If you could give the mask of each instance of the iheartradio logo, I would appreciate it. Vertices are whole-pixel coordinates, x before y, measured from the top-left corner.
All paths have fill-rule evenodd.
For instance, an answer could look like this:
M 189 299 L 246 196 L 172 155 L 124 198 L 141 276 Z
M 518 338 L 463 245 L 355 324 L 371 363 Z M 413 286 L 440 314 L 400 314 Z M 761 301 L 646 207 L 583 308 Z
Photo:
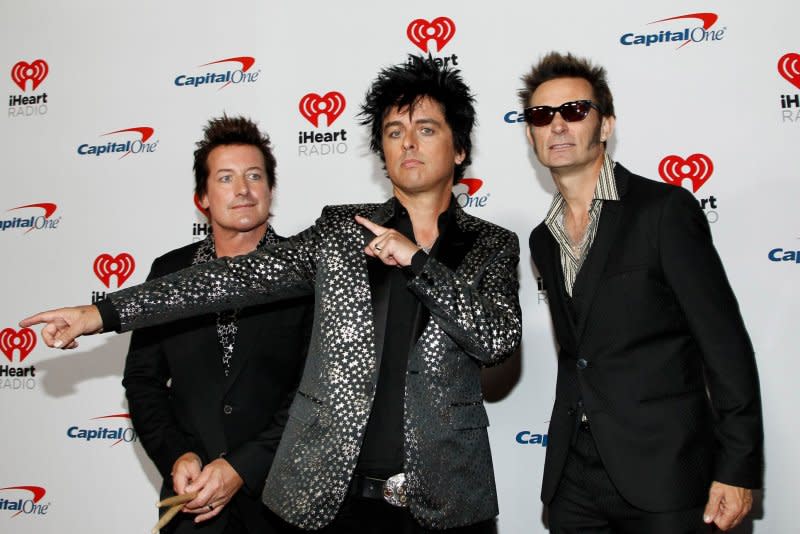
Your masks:
M 407 38 L 424 53 L 428 53 L 428 44 L 430 40 L 434 40 L 436 44 L 436 52 L 441 51 L 447 43 L 451 40 L 455 33 L 456 28 L 454 22 L 449 17 L 438 17 L 430 21 L 423 19 L 415 19 L 407 27 Z
M 202 206 L 199 196 L 198 196 L 196 192 L 193 196 L 193 202 L 197 210 L 205 216 L 207 217 L 209 213 L 207 209 Z
M 42 59 L 37 59 L 30 63 L 23 61 L 18 62 L 11 68 L 11 78 L 14 82 L 22 91 L 26 91 L 26 84 L 29 79 L 32 83 L 32 90 L 36 90 L 38 86 L 42 83 L 47 76 L 49 71 L 48 63 Z
M 345 97 L 340 93 L 336 91 L 331 91 L 322 96 L 315 93 L 309 93 L 302 97 L 299 103 L 299 112 L 315 127 L 319 127 L 319 116 L 324 114 L 326 116 L 327 124 L 330 127 L 345 109 L 346 105 Z
M 14 350 L 19 350 L 19 362 L 25 361 L 25 359 L 35 347 L 37 342 L 36 336 L 32 329 L 28 328 L 23 328 L 18 331 L 11 328 L 5 328 L 0 333 L 0 350 L 12 364 Z
M 102 283 L 108 288 L 110 288 L 110 280 L 112 275 L 115 275 L 117 280 L 117 288 L 121 287 L 124 283 L 133 273 L 135 269 L 135 262 L 133 257 L 127 253 L 121 253 L 114 257 L 106 253 L 102 253 L 94 260 L 93 269 L 95 274 Z
M 800 90 L 800 54 L 796 53 L 787 53 L 779 59 L 777 66 L 778 71 L 780 75 Z
M 714 167 L 712 160 L 706 155 L 698 153 L 689 156 L 685 159 L 676 155 L 669 155 L 662 159 L 659 165 L 658 170 L 659 174 L 664 182 L 677 186 L 682 186 L 685 180 L 690 180 L 692 185 L 692 190 L 694 194 L 708 181 L 713 173 Z

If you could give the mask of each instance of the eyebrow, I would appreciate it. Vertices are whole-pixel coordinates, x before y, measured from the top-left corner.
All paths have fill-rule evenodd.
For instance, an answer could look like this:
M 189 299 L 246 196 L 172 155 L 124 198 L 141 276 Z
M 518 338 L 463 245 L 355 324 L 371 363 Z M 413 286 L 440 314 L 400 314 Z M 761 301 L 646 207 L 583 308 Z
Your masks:
M 436 119 L 430 118 L 422 118 L 416 119 L 413 122 L 414 125 L 425 124 L 430 124 L 441 127 L 442 123 Z M 383 129 L 384 131 L 392 127 L 398 126 L 402 126 L 404 123 L 404 121 L 397 120 L 391 121 L 384 124 Z
M 245 172 L 248 172 L 254 170 L 265 171 L 265 169 L 259 166 L 253 166 L 246 169 L 245 168 Z M 215 174 L 217 174 L 221 172 L 234 172 L 234 169 L 230 168 L 221 168 L 217 170 Z

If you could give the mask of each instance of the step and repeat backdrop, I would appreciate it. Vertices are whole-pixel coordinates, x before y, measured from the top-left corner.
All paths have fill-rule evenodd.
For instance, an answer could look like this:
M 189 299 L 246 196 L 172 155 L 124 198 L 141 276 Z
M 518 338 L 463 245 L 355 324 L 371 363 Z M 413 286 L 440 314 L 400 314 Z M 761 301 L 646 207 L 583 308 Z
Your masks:
M 477 96 L 478 124 L 472 165 L 456 190 L 458 202 L 469 212 L 515 230 L 524 246 L 519 271 L 524 319 L 523 347 L 509 362 L 484 374 L 500 503 L 499 533 L 545 532 L 539 493 L 557 361 L 544 288 L 528 256 L 526 237 L 546 212 L 555 187 L 527 144 L 516 92 L 528 67 L 550 49 L 587 56 L 607 68 L 618 114 L 617 128 L 608 150 L 632 171 L 692 191 L 705 212 L 756 348 L 765 410 L 766 482 L 751 519 L 738 532 L 781 533 L 796 531 L 797 405 L 800 244 L 800 144 L 800 4 L 793 0 L 738 4 L 720 1 L 496 2 L 410 1 L 401 5 L 360 2 L 119 2 L 4 2 L 0 10 L 0 88 L 7 104 L 0 120 L 0 243 L 2 266 L 0 293 L 0 533 L 145 532 L 155 521 L 159 478 L 130 424 L 121 379 L 129 335 L 85 337 L 76 351 L 47 350 L 37 330 L 19 329 L 17 320 L 42 308 L 98 301 L 111 291 L 143 281 L 155 256 L 205 236 L 209 228 L 193 200 L 192 152 L 207 119 L 223 114 L 251 116 L 271 136 L 278 161 L 273 226 L 286 236 L 308 227 L 326 204 L 382 201 L 391 190 L 357 117 L 365 90 L 381 67 L 405 61 L 409 53 L 431 54 L 435 61 L 458 67 Z

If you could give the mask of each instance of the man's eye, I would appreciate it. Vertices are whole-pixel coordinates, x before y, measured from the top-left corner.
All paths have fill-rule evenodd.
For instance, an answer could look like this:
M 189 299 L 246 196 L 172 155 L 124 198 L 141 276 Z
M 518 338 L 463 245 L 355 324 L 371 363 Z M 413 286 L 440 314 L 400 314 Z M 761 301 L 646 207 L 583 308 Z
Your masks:
M 397 138 L 400 136 L 400 132 L 398 130 L 388 131 L 387 136 L 390 138 Z
M 422 127 L 420 130 L 420 132 L 424 135 L 432 135 L 434 132 L 433 128 L 429 127 Z
M 247 175 L 250 180 L 256 181 L 260 180 L 262 177 L 260 173 L 251 173 Z
M 229 175 L 222 175 L 217 179 L 221 182 L 225 182 L 226 183 L 231 181 L 231 176 Z

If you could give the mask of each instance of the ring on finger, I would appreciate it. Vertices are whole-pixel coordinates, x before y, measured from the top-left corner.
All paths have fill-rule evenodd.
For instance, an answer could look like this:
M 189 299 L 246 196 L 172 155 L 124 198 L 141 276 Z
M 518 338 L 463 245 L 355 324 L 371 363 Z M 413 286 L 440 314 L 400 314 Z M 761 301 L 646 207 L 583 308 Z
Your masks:
M 212 503 L 211 505 L 210 502 L 207 506 L 209 512 L 213 511 L 214 507 Z
M 378 244 L 376 244 L 372 247 L 376 250 L 380 252 L 382 249 L 382 247 Z

